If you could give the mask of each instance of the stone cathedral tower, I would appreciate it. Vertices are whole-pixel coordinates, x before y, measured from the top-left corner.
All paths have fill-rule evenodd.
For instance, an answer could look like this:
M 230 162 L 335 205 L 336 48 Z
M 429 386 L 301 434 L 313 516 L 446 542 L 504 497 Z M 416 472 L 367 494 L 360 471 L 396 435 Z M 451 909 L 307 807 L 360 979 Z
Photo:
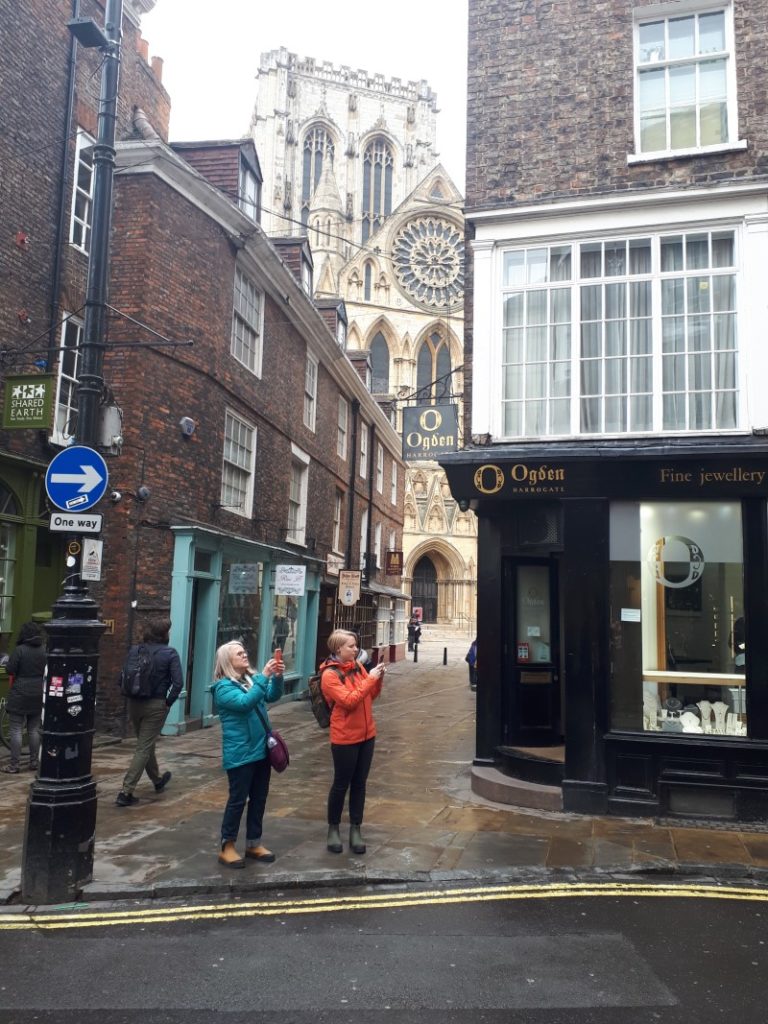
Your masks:
M 313 251 L 315 295 L 344 298 L 348 315 L 347 351 L 367 355 L 371 392 L 389 409 L 399 429 L 404 406 L 461 398 L 463 387 L 463 222 L 460 195 L 439 160 L 435 145 L 437 98 L 425 81 L 410 82 L 299 57 L 283 48 L 261 55 L 252 128 L 264 177 L 262 222 L 270 235 L 307 235 Z M 476 523 L 473 513 L 459 510 L 437 462 L 410 462 L 403 496 L 405 517 L 403 587 L 424 610 L 424 621 L 473 628 L 476 580 Z

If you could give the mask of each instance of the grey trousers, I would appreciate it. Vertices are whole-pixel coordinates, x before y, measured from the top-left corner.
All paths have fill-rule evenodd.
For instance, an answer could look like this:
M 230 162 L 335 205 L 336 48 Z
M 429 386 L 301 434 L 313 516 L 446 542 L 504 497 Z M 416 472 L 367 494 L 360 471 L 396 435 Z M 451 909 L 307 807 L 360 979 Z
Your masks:
M 21 754 L 23 730 L 26 722 L 29 744 L 30 766 L 36 766 L 38 762 L 41 738 L 40 734 L 41 720 L 41 713 L 34 714 L 15 714 L 9 712 L 9 735 L 11 756 L 10 761 L 12 766 L 18 767 Z
M 127 794 L 132 794 L 144 771 L 155 785 L 161 778 L 155 752 L 155 745 L 169 710 L 164 699 L 140 699 L 128 698 L 128 713 L 137 737 L 137 742 L 134 755 L 123 782 L 122 791 Z

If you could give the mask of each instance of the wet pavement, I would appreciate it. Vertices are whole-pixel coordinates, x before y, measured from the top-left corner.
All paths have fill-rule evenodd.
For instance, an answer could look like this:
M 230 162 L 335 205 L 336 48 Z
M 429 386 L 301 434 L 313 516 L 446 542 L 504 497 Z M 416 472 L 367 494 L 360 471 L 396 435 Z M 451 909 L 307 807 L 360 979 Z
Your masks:
M 336 856 L 325 851 L 325 805 L 331 771 L 327 731 L 320 730 L 304 700 L 272 707 L 271 718 L 288 743 L 292 762 L 284 775 L 273 775 L 262 839 L 278 856 L 271 866 L 248 861 L 245 870 L 224 869 L 217 862 L 219 828 L 227 791 L 226 778 L 220 767 L 220 739 L 218 727 L 160 739 L 157 749 L 161 770 L 171 769 L 174 777 L 163 794 L 156 794 L 145 776 L 136 793 L 141 803 L 122 809 L 113 803 L 132 752 L 131 741 L 97 746 L 92 767 L 99 797 L 94 876 L 82 895 L 87 900 L 255 891 L 262 888 L 392 882 L 521 879 L 651 872 L 768 879 L 768 832 L 686 826 L 641 819 L 605 818 L 517 809 L 487 801 L 470 792 L 470 769 L 474 746 L 475 694 L 470 691 L 463 657 L 469 642 L 465 637 L 447 637 L 425 629 L 417 665 L 409 660 L 390 666 L 376 713 L 379 734 L 369 784 L 364 829 L 368 854 L 358 857 L 348 852 L 343 824 L 344 853 Z M 25 808 L 31 775 L 24 773 L 0 781 L 0 903 L 10 900 L 19 887 Z

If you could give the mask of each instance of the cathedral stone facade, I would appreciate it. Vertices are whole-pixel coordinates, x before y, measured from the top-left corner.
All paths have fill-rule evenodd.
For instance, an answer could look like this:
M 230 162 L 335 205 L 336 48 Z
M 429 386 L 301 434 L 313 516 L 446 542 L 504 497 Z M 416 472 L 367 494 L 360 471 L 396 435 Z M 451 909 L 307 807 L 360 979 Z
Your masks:
M 371 391 L 388 410 L 398 429 L 402 429 L 404 408 L 463 400 L 463 221 L 460 195 L 439 160 L 435 145 L 437 98 L 426 82 L 408 82 L 299 57 L 282 49 L 261 55 L 252 128 L 264 176 L 264 222 L 271 235 L 307 234 L 314 257 L 314 291 L 318 298 L 343 298 L 348 318 L 346 345 L 350 356 L 360 351 Z M 409 461 L 403 502 L 405 515 L 403 588 L 423 611 L 424 621 L 472 629 L 475 612 L 476 566 L 476 521 L 473 513 L 459 508 L 436 461 Z

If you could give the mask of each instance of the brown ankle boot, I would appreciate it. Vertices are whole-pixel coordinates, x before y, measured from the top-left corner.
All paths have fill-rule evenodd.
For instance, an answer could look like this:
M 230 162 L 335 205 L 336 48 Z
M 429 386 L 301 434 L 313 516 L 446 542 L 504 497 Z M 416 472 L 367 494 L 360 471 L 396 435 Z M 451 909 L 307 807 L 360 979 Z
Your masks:
M 244 859 L 240 857 L 236 850 L 234 841 L 227 841 L 223 843 L 221 851 L 218 857 L 219 863 L 230 868 L 245 868 L 245 863 Z
M 271 863 L 275 861 L 275 854 L 262 845 L 255 846 L 246 848 L 245 855 L 246 858 L 255 860 L 266 863 Z

